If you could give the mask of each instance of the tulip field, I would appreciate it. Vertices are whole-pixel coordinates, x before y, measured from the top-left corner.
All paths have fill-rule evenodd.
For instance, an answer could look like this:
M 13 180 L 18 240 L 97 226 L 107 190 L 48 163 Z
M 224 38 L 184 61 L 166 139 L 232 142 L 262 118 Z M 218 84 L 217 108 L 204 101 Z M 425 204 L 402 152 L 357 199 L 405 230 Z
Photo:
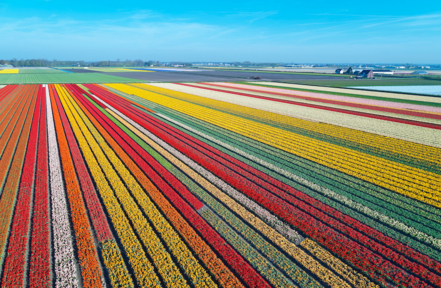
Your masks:
M 0 86 L 0 287 L 337 287 L 441 287 L 441 98 L 416 95 L 261 82 L 245 83 L 209 82 L 191 83 L 30 84 Z

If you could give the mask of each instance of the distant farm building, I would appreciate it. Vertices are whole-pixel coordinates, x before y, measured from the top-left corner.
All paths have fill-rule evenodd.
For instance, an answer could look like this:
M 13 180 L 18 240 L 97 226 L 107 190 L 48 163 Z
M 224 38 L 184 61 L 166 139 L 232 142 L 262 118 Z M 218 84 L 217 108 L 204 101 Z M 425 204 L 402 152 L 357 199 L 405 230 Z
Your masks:
M 344 72 L 344 70 L 342 69 L 336 69 L 335 72 L 335 74 L 343 74 Z
M 358 74 L 358 78 L 370 78 L 370 79 L 374 78 L 374 75 L 373 70 L 363 70 Z
M 391 70 L 372 70 L 375 76 L 376 75 L 392 75 L 395 73 Z

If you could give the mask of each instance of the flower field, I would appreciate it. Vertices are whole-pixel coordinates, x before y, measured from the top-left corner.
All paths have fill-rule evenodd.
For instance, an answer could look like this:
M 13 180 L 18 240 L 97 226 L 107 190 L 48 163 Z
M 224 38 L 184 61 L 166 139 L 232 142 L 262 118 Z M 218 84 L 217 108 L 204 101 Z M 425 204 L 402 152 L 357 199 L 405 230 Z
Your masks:
M 351 89 L 326 90 L 302 85 L 283 85 L 212 82 L 208 83 L 52 84 L 7 85 L 0 88 L 0 287 L 337 287 L 441 287 L 441 104 L 436 97 L 367 92 L 363 94 Z

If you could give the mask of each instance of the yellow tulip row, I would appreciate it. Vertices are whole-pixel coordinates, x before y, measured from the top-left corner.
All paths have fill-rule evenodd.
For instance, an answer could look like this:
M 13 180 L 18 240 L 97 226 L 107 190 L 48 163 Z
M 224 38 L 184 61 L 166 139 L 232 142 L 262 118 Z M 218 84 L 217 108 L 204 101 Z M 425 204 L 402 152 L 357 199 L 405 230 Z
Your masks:
M 19 69 L 2 69 L 4 70 L 0 70 L 0 74 L 17 74 L 19 73 Z
M 285 238 L 285 237 L 254 215 L 199 174 L 167 151 L 132 125 L 112 111 L 107 109 L 109 113 L 169 161 L 191 178 L 208 192 L 224 204 L 238 215 L 251 226 L 264 235 L 277 246 L 284 250 L 290 256 L 301 264 L 323 281 L 333 287 L 351 287 L 345 282 L 328 269 L 324 267 L 317 261 L 307 254 L 300 248 Z M 319 260 L 325 263 L 350 283 L 359 287 L 376 287 L 376 285 L 344 263 L 339 259 L 333 256 L 312 240 L 308 239 L 299 244 L 304 248 L 315 255 Z M 306 242 L 309 245 L 302 245 Z
M 143 190 L 137 181 L 116 154 L 114 150 L 108 145 L 94 125 L 89 120 L 96 121 L 91 115 L 86 116 L 84 111 L 73 101 L 71 102 L 89 130 L 92 134 L 114 166 L 134 197 L 162 237 L 167 246 L 171 251 L 192 281 L 195 287 L 215 287 L 216 285 L 207 272 L 198 262 L 188 247 L 181 239 L 179 235 L 171 225 L 164 217 L 155 205 Z M 176 267 L 166 250 L 154 233 L 147 237 L 151 242 L 149 245 L 157 248 L 151 253 L 153 259 L 157 258 L 170 264 L 172 267 Z M 172 277 L 164 274 L 165 282 L 172 286 L 175 285 L 182 287 L 182 283 L 178 282 Z M 125 152 L 119 148 L 118 154 L 120 157 L 129 158 L 128 155 L 121 155 Z M 129 209 L 137 210 L 136 206 Z M 138 217 L 143 220 L 143 215 Z M 165 265 L 163 262 L 158 265 Z M 147 223 L 145 229 L 149 227 Z
M 108 240 L 101 243 L 101 251 L 104 261 L 104 265 L 108 268 L 110 281 L 113 287 L 134 287 L 133 283 L 124 264 L 121 254 L 114 239 Z
M 145 84 L 132 84 L 132 86 L 166 95 L 169 95 L 180 99 L 187 100 L 212 108 L 221 107 L 226 110 L 258 119 L 274 121 L 281 124 L 300 128 L 350 141 L 352 141 L 380 149 L 413 157 L 419 159 L 436 163 L 441 164 L 441 159 L 433 156 L 440 154 L 440 149 L 438 148 L 410 142 L 398 139 L 378 135 L 366 132 L 324 123 L 319 123 L 291 117 L 275 113 L 260 110 L 202 97 Z
M 392 190 L 410 197 L 419 199 L 434 206 L 441 207 L 441 195 L 439 188 L 441 184 L 439 175 L 373 156 L 335 145 L 313 139 L 239 117 L 234 116 L 180 100 L 150 92 L 122 84 L 108 84 L 108 86 L 129 94 L 133 94 L 167 107 L 221 127 L 283 150 L 307 159 Z
M 135 274 L 137 284 L 142 287 L 160 287 L 160 281 L 154 271 L 153 265 L 149 262 L 139 241 L 131 226 L 131 225 L 113 192 L 103 172 L 113 168 L 99 165 L 91 148 L 98 145 L 93 141 L 88 142 L 80 129 L 81 123 L 78 123 L 72 114 L 70 109 L 65 100 L 64 91 L 57 85 L 56 87 L 59 92 L 60 99 L 63 105 L 68 118 L 77 140 L 81 148 L 82 152 L 91 172 L 109 216 L 127 255 L 131 266 Z M 118 279 L 118 283 L 123 283 L 124 287 L 129 284 L 122 279 Z M 119 273 L 116 277 L 122 276 Z M 118 262 L 113 265 L 119 265 Z

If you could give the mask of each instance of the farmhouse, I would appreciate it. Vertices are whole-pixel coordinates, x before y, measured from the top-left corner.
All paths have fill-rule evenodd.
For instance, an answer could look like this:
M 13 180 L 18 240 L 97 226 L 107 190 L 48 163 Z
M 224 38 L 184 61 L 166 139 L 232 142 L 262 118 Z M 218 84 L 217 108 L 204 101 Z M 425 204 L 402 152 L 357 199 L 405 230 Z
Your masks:
M 373 70 L 363 70 L 358 74 L 358 78 L 374 78 L 374 74 Z
M 336 69 L 335 72 L 335 74 L 343 74 L 344 72 L 344 70 L 342 69 Z

